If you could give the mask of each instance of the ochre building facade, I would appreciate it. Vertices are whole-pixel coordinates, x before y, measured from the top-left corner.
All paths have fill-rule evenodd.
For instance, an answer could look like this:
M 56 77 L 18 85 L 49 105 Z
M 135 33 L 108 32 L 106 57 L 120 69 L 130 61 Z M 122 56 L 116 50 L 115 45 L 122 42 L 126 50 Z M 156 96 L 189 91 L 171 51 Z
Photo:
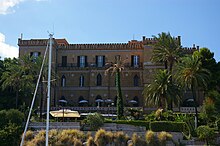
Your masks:
M 124 62 L 125 68 L 122 73 L 121 78 L 122 93 L 125 106 L 135 106 L 140 107 L 144 106 L 144 99 L 142 93 L 144 86 L 150 83 L 156 70 L 164 67 L 161 65 L 154 64 L 150 61 L 152 54 L 152 49 L 151 45 L 156 41 L 151 38 L 147 38 L 143 36 L 142 40 L 139 41 L 135 40 L 128 41 L 127 43 L 113 43 L 91 44 L 70 44 L 64 39 L 53 39 L 52 56 L 53 56 L 52 63 L 53 68 L 56 75 L 53 87 L 51 101 L 51 106 L 57 106 L 60 99 L 64 99 L 67 100 L 69 106 L 97 106 L 97 99 L 101 100 L 98 106 L 106 106 L 106 101 L 116 103 L 116 97 L 115 76 L 110 73 L 105 74 L 105 70 L 110 67 L 109 63 L 114 63 L 119 56 Z M 32 39 L 28 40 L 18 39 L 19 53 L 20 57 L 26 54 L 36 57 L 40 55 L 44 55 L 44 53 L 48 43 L 48 39 Z M 180 41 L 180 37 L 175 38 Z

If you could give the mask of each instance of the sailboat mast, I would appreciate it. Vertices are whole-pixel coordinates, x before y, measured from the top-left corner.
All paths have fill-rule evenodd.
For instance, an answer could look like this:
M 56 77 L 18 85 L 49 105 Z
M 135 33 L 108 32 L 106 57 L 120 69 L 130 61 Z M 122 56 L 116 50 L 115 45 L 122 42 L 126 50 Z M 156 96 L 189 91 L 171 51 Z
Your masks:
M 47 100 L 47 112 L 46 127 L 46 146 L 48 146 L 49 132 L 49 118 L 50 102 L 50 97 L 51 91 L 50 93 L 51 85 L 51 70 L 52 54 L 52 41 L 53 37 L 52 39 L 53 35 L 51 34 L 49 34 L 50 38 L 49 47 L 49 52 L 48 67 L 48 85 Z

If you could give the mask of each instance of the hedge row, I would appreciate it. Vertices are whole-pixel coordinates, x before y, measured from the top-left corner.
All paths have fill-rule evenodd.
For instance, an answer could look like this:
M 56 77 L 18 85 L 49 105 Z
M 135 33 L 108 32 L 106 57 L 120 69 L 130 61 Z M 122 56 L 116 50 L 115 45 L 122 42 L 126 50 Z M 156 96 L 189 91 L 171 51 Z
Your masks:
M 155 122 L 150 122 L 150 125 L 149 126 L 151 130 L 157 132 L 161 131 L 172 132 L 183 132 L 185 124 L 187 123 L 183 122 L 178 122 L 162 121 L 153 121 Z
M 124 124 L 128 124 L 136 126 L 141 126 L 146 127 L 146 130 L 151 130 L 157 132 L 163 131 L 170 132 L 183 132 L 184 130 L 185 125 L 186 127 L 185 123 L 186 124 L 185 122 L 179 122 L 163 121 L 157 121 L 151 122 L 147 121 L 135 120 L 116 120 L 114 121 L 106 121 L 104 122 L 111 123 Z
M 137 126 L 141 126 L 146 127 L 146 130 L 149 130 L 149 123 L 151 123 L 147 121 L 135 120 L 118 120 L 114 123 L 121 124 L 127 124 Z

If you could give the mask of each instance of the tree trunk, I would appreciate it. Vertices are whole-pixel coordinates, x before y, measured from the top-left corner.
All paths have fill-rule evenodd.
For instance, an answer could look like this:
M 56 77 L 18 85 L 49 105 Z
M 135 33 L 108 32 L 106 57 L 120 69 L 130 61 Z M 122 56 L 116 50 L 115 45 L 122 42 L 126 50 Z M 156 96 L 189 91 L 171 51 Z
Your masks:
M 172 71 L 173 67 L 173 63 L 171 60 L 170 64 L 169 73 L 171 75 L 170 78 L 170 83 L 172 86 Z M 170 102 L 168 108 L 169 110 L 173 110 L 173 98 L 175 97 L 170 97 Z
M 18 100 L 19 92 L 17 88 L 16 93 L 16 109 L 18 109 Z
M 191 88 L 192 91 L 194 103 L 195 111 L 195 119 L 196 117 L 195 122 L 195 130 L 197 128 L 198 124 L 198 115 L 197 106 L 196 97 L 196 93 L 194 85 L 192 85 L 192 90 Z
M 116 82 L 117 96 L 118 97 L 117 100 L 117 118 L 120 119 L 123 117 L 124 108 L 122 95 L 121 88 L 120 78 L 120 74 L 119 70 L 117 70 L 116 75 Z
M 164 66 L 167 71 L 168 67 L 168 62 L 166 61 L 165 60 L 164 65 Z
M 43 104 L 43 100 L 44 92 L 43 94 L 44 87 L 43 89 L 44 85 L 43 87 L 43 81 L 42 80 L 43 80 L 41 76 L 41 92 L 40 98 L 41 96 L 40 101 L 40 119 L 42 119 L 42 112 Z

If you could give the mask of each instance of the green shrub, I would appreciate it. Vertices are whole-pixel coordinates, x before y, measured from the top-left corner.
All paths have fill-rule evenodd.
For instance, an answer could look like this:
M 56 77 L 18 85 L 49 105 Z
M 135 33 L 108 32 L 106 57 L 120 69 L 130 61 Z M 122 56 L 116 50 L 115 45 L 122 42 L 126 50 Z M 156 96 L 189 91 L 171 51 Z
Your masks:
M 22 124 L 24 117 L 23 113 L 20 112 L 20 111 L 13 109 L 11 109 L 7 111 L 5 110 L 0 111 L 0 143 L 2 146 L 7 145 L 18 145 L 18 142 L 22 133 Z
M 216 122 L 216 126 L 217 126 L 219 133 L 220 131 L 220 120 L 219 118 Z
M 22 125 L 22 123 L 24 119 L 24 114 L 19 111 L 14 109 L 11 109 L 7 111 L 7 118 L 8 122 L 13 123 L 15 123 L 17 125 Z
M 104 119 L 101 115 L 101 114 L 96 113 L 94 114 L 89 115 L 84 119 L 83 123 L 84 121 L 84 124 L 89 126 L 91 130 L 96 130 L 100 128 L 104 123 Z
M 0 129 L 2 129 L 6 126 L 4 125 L 7 125 L 8 121 L 7 120 L 7 115 L 6 117 L 7 113 L 6 110 L 1 110 L 0 113 L 0 121 L 1 125 L 0 123 Z
M 186 123 L 184 122 L 178 122 L 162 121 L 154 121 L 156 122 L 151 122 L 150 125 L 150 129 L 153 131 L 158 132 L 162 131 L 171 132 L 183 132 L 184 126 Z
M 9 123 L 8 125 L 3 128 L 5 129 L 0 130 L 0 145 L 3 146 L 14 145 L 18 145 L 18 144 L 20 137 L 20 136 L 22 132 L 21 126 L 19 126 L 13 123 Z
M 204 140 L 206 141 L 207 145 L 209 145 L 209 141 L 210 141 L 214 138 L 215 134 L 214 129 L 209 127 L 210 126 L 208 126 L 202 125 L 204 126 L 199 126 L 196 130 L 197 134 L 199 138 L 199 139 Z

